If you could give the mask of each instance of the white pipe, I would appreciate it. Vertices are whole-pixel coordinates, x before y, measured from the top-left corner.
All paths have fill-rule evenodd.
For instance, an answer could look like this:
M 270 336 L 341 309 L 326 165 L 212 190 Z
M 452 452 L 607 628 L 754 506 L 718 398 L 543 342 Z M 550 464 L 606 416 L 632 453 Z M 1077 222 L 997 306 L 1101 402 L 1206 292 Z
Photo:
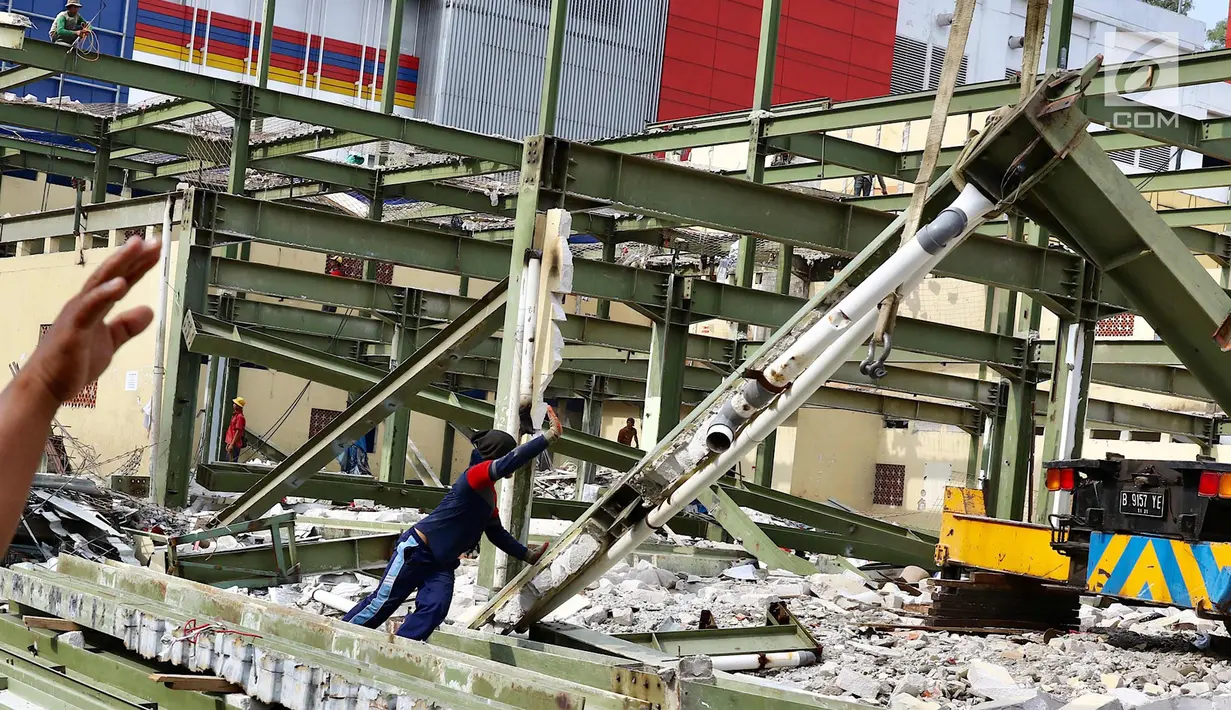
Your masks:
M 529 265 L 523 272 L 519 288 L 519 297 L 516 329 L 513 336 L 517 345 L 513 350 L 513 362 L 506 364 L 510 371 L 514 374 L 516 390 L 506 406 L 507 426 L 515 437 L 519 427 L 519 408 L 521 388 L 522 359 L 524 350 L 525 326 L 529 301 L 528 293 L 529 285 Z
M 763 408 L 804 370 L 852 324 L 870 312 L 875 312 L 878 304 L 887 296 L 901 287 L 912 290 L 911 279 L 924 277 L 970 234 L 973 224 L 979 224 L 994 205 L 972 185 L 968 185 L 950 207 L 896 252 L 853 290 L 764 370 L 763 380 L 749 380 L 711 419 L 707 426 L 706 446 L 713 452 L 720 453 L 730 446 L 736 431 L 757 411 Z
M 818 657 L 817 653 L 809 651 L 793 651 L 789 652 L 755 653 L 712 656 L 713 670 L 730 672 L 739 671 L 764 670 L 779 668 L 789 668 L 809 666 L 816 664 Z
M 520 340 L 521 352 L 518 395 L 519 407 L 529 406 L 533 397 L 532 386 L 534 369 L 535 343 L 538 316 L 537 309 L 541 270 L 541 259 L 533 258 L 527 262 L 522 280 L 527 284 L 522 298 L 529 302 L 525 304 L 524 329 Z
M 847 329 L 830 349 L 834 354 L 826 354 L 816 360 L 796 381 L 791 388 L 747 426 L 731 448 L 716 456 L 708 465 L 696 472 L 673 491 L 668 497 L 624 535 L 613 543 L 600 557 L 553 598 L 564 600 L 583 590 L 635 549 L 657 529 L 662 527 L 720 477 L 812 396 L 834 371 L 862 344 L 875 328 L 876 316 L 874 312 L 868 314 L 853 327 Z
M 215 386 L 213 391 L 206 396 L 211 396 L 211 421 L 210 425 L 211 439 L 206 445 L 207 462 L 212 463 L 218 461 L 220 454 L 220 449 L 223 432 L 222 424 L 225 407 L 224 401 L 226 375 L 229 365 L 228 358 L 219 356 L 216 366 L 218 374 L 215 378 Z
M 171 227 L 175 205 L 174 194 L 168 196 L 162 226 L 160 249 L 161 273 L 156 311 L 156 320 L 157 324 L 153 368 L 154 377 L 151 412 L 150 445 L 150 458 L 149 471 L 151 478 L 155 478 L 160 452 L 161 424 L 163 395 L 165 376 L 165 357 L 166 349 L 168 309 L 167 305 L 170 275 Z
M 1079 396 L 1082 385 L 1082 373 L 1084 372 L 1085 332 L 1077 323 L 1069 325 L 1065 361 L 1069 370 L 1065 374 L 1065 394 L 1060 425 L 1058 451 L 1060 459 L 1072 459 L 1075 454 L 1078 427 L 1085 423 L 1078 423 Z M 1069 514 L 1071 507 L 1071 493 L 1067 491 L 1056 491 L 1052 498 L 1052 513 L 1058 515 Z
M 871 309 L 851 325 L 838 332 L 836 339 L 828 345 L 794 381 L 789 388 L 747 424 L 729 448 L 719 454 L 706 466 L 693 474 L 671 492 L 665 500 L 605 550 L 603 554 L 558 593 L 553 595 L 554 600 L 564 600 L 583 590 L 635 549 L 657 529 L 666 524 L 705 489 L 709 487 L 804 404 L 874 332 L 878 315 L 876 309 Z M 930 258 L 926 263 L 916 265 L 900 283 L 907 294 L 917 288 L 935 264 Z M 982 224 L 982 218 L 990 209 L 990 205 L 978 218 L 970 220 L 961 234 L 949 243 L 958 243 Z M 538 609 L 535 613 L 546 614 L 551 610 Z M 946 251 L 942 250 L 937 256 L 942 258 Z
M 350 600 L 319 588 L 312 593 L 313 600 L 338 611 L 347 612 L 354 607 L 356 602 Z

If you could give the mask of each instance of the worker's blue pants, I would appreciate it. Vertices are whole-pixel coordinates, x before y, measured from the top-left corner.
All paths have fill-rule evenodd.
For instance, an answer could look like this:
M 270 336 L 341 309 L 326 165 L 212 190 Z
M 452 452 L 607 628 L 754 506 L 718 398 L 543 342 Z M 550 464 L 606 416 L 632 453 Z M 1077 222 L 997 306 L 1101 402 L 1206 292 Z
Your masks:
M 378 587 L 344 616 L 343 620 L 370 628 L 379 628 L 411 593 L 418 589 L 415 611 L 406 617 L 396 635 L 417 640 L 426 640 L 445 619 L 450 608 L 454 585 L 454 570 L 457 565 L 441 565 L 411 527 L 402 534 Z

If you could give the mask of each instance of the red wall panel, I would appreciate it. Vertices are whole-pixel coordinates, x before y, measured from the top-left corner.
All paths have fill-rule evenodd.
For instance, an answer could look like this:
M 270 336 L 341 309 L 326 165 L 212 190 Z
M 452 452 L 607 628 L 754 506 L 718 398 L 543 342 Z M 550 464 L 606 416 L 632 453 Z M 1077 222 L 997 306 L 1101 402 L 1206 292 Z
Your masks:
M 783 0 L 773 102 L 779 104 L 825 97 L 841 101 L 888 94 L 899 0 Z M 752 101 L 762 0 L 670 0 L 659 110 L 659 121 L 750 108 Z

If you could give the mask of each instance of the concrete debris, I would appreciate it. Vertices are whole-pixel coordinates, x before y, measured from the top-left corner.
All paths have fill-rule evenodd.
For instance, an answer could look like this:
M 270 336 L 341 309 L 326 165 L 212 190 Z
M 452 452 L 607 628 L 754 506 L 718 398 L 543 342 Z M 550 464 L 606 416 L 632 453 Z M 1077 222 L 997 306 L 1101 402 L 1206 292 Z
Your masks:
M 81 649 L 85 649 L 85 640 L 83 632 L 79 631 L 73 631 L 60 634 L 56 637 L 58 642 L 76 648 Z
M 1119 687 L 1109 691 L 1110 695 L 1118 699 L 1125 710 L 1134 710 L 1153 701 L 1152 697 L 1141 691 L 1133 688 L 1123 687 Z
M 906 566 L 899 575 L 902 580 L 908 584 L 916 584 L 926 579 L 930 578 L 931 574 L 922 568 L 917 566 Z
M 994 700 L 1003 700 L 1019 696 L 1023 689 L 1016 681 L 1006 668 L 979 659 L 975 659 L 970 662 L 966 679 L 969 684 L 972 693 Z
M 748 581 L 754 581 L 758 579 L 758 568 L 753 564 L 746 564 L 734 567 L 723 572 L 723 576 L 727 578 Z
M 939 703 L 923 700 L 917 697 L 910 695 L 896 695 L 891 699 L 889 707 L 893 710 L 940 710 L 941 706 Z
M 844 668 L 838 675 L 836 682 L 837 687 L 857 697 L 867 700 L 875 700 L 880 693 L 881 689 L 881 682 L 850 668 Z
M 1113 696 L 1098 694 L 1089 694 L 1078 697 L 1072 700 L 1064 706 L 1061 710 L 1123 710 L 1121 702 Z
M 926 676 L 918 673 L 908 673 L 899 680 L 893 691 L 893 695 L 896 696 L 904 694 L 914 696 L 920 696 L 928 689 L 928 680 Z

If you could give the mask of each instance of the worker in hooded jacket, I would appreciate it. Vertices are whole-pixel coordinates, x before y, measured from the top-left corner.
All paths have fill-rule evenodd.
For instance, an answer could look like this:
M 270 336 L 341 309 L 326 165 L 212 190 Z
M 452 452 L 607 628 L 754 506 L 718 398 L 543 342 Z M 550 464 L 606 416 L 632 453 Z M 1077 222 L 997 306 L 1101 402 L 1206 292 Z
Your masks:
M 418 590 L 414 612 L 406 617 L 396 635 L 425 641 L 447 617 L 453 595 L 454 577 L 461 555 L 475 547 L 484 534 L 498 548 L 514 558 L 534 565 L 546 550 L 546 542 L 530 551 L 509 533 L 500 522 L 496 498 L 495 483 L 527 465 L 559 439 L 563 430 L 553 410 L 549 406 L 547 428 L 519 447 L 511 435 L 501 431 L 484 431 L 475 434 L 471 440 L 474 448 L 470 467 L 453 485 L 432 513 L 402 534 L 377 588 L 344 616 L 344 620 L 370 628 L 379 628 L 413 591 Z

